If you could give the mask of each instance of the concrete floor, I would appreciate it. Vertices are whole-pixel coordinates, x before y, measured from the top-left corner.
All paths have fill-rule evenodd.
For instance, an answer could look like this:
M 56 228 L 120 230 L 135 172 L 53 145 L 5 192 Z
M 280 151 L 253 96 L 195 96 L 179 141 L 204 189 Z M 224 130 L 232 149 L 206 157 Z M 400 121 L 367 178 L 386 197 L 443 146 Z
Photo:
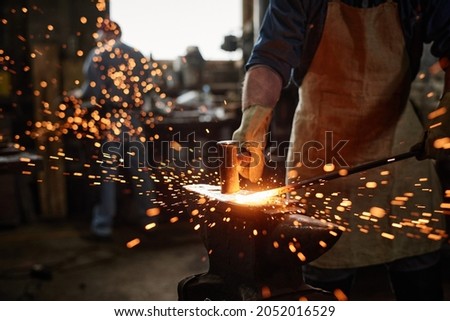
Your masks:
M 208 270 L 205 250 L 201 244 L 198 233 L 185 223 L 166 225 L 144 235 L 128 227 L 116 227 L 114 239 L 111 243 L 93 243 L 80 238 L 80 228 L 75 224 L 66 221 L 65 223 L 42 223 L 19 227 L 0 232 L 0 300 L 177 300 L 177 283 L 187 276 Z M 142 242 L 133 248 L 127 248 L 127 242 L 138 237 Z
M 86 228 L 86 222 L 68 220 L 61 222 L 37 222 L 0 230 L 0 300 L 116 300 L 123 301 L 147 300 L 151 301 L 170 300 L 177 300 L 177 285 L 179 281 L 191 275 L 207 271 L 208 267 L 207 254 L 201 242 L 199 232 L 195 231 L 192 224 L 187 222 L 165 223 L 144 234 L 124 225 L 116 228 L 113 243 L 93 243 L 80 238 L 80 232 Z M 393 300 L 385 271 L 381 266 L 360 270 L 353 291 L 352 300 Z M 450 250 L 445 250 L 443 271 L 446 300 L 450 300 L 450 274 L 444 271 L 450 271 Z M 125 243 L 137 237 L 141 240 L 140 244 L 130 250 Z

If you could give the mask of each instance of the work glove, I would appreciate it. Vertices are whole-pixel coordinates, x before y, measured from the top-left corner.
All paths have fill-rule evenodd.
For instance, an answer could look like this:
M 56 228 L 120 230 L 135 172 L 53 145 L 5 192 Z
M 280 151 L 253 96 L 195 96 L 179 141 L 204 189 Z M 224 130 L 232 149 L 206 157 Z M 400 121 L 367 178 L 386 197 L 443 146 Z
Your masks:
M 425 157 L 423 158 L 429 158 L 438 159 L 450 154 L 450 92 L 446 92 L 441 99 L 438 108 L 428 115 L 429 123 L 426 133 L 424 149 Z
M 232 139 L 240 142 L 240 152 L 238 170 L 239 174 L 253 183 L 257 182 L 262 176 L 265 162 L 264 155 L 264 151 L 266 135 L 272 116 L 272 108 L 258 105 L 252 105 L 245 109 L 243 113 L 240 126 L 233 134 Z

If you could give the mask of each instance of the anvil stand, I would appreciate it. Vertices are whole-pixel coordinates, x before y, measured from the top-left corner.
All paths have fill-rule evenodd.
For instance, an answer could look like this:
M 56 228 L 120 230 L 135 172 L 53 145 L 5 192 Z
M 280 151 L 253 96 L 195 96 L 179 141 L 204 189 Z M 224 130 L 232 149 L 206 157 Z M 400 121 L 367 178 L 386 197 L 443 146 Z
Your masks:
M 237 153 L 237 143 L 232 141 L 219 142 L 223 162 L 220 170 L 221 186 L 203 185 L 195 185 L 185 186 L 191 207 L 200 213 L 196 216 L 202 228 L 202 238 L 209 257 L 209 268 L 208 272 L 187 277 L 178 283 L 178 296 L 179 300 L 329 300 L 337 300 L 333 294 L 310 286 L 304 283 L 301 266 L 316 259 L 332 247 L 342 234 L 335 224 L 320 221 L 301 214 L 302 210 L 299 204 L 286 204 L 285 200 L 263 205 L 238 204 L 229 195 L 239 193 L 239 177 L 236 169 Z

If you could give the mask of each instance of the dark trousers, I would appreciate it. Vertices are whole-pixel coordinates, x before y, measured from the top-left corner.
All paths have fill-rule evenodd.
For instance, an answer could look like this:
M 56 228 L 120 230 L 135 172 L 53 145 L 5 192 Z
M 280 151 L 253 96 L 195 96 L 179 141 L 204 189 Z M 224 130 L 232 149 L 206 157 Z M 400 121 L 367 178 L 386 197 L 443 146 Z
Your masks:
M 409 258 L 407 258 L 392 262 L 385 265 L 388 270 L 390 285 L 397 301 L 438 301 L 443 300 L 442 273 L 442 267 L 440 259 L 440 251 Z M 323 269 L 312 267 L 305 267 L 304 272 L 305 282 L 311 286 L 323 289 L 332 292 L 339 288 L 347 297 L 351 297 L 352 287 L 357 273 L 357 269 Z

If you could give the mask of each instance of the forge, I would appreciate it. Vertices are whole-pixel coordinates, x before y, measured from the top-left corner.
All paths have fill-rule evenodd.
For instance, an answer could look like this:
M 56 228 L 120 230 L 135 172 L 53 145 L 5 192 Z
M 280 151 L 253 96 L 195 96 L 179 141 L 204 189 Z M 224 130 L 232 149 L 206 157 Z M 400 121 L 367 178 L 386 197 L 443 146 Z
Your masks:
M 264 197 L 264 193 L 254 193 L 242 190 L 228 194 L 222 193 L 222 186 L 198 184 L 185 186 L 186 195 L 191 213 L 196 213 L 195 218 L 200 226 L 202 239 L 208 254 L 210 268 L 207 272 L 188 277 L 179 282 L 178 289 L 179 300 L 332 300 L 336 299 L 333 294 L 310 286 L 304 283 L 302 273 L 302 266 L 314 260 L 330 249 L 341 236 L 341 232 L 336 225 L 306 216 L 301 204 L 290 201 L 282 197 Z

